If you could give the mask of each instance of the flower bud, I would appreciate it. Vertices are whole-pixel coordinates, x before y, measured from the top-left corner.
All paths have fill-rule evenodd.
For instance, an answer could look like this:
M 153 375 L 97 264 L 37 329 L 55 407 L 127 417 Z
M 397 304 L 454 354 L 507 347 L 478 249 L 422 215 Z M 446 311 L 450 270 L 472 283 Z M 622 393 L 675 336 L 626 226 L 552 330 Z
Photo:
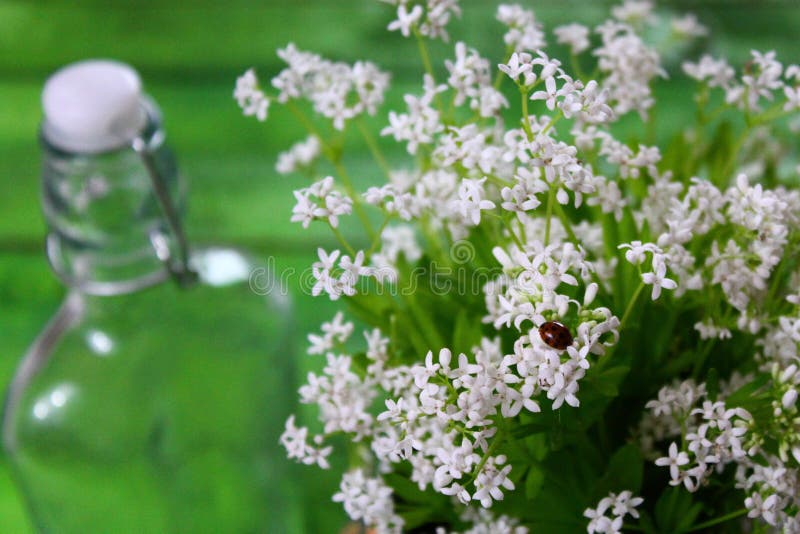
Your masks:
M 590 305 L 596 297 L 598 290 L 598 284 L 593 282 L 587 286 L 584 296 L 584 300 L 583 305 L 586 306 Z
M 794 406 L 797 400 L 798 396 L 798 392 L 793 388 L 791 388 L 787 391 L 786 391 L 782 397 L 781 403 L 785 409 L 789 409 L 790 407 Z
M 780 382 L 786 382 L 792 378 L 795 374 L 797 370 L 797 364 L 791 364 L 781 373 L 780 378 Z

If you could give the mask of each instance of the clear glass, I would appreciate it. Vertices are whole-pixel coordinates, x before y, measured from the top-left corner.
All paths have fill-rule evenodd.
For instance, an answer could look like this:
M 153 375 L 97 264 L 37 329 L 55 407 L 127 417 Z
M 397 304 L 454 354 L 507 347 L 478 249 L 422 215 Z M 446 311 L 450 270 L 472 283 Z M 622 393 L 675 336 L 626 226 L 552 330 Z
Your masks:
M 153 247 L 153 235 L 166 236 L 165 226 L 144 173 L 129 149 L 101 157 L 61 154 L 46 146 L 44 208 L 51 229 L 47 251 L 55 271 L 71 288 L 63 305 L 25 355 L 8 392 L 3 421 L 3 442 L 38 530 L 57 533 L 292 532 L 290 495 L 296 494 L 277 441 L 292 405 L 295 376 L 289 349 L 289 302 L 281 294 L 257 295 L 247 281 L 258 266 L 247 256 L 233 249 L 213 248 L 193 251 L 191 265 L 200 274 L 197 283 L 183 289 L 169 280 L 163 261 Z M 168 152 L 157 155 L 174 193 L 180 190 Z

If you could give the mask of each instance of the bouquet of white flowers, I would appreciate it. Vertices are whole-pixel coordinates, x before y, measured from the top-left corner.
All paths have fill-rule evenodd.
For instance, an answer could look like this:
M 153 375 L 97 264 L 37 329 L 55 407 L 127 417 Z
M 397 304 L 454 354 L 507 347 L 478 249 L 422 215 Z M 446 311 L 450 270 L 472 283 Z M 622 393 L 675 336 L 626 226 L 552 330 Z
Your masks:
M 445 532 L 685 532 L 706 529 L 800 531 L 800 416 L 797 408 L 800 346 L 800 197 L 796 159 L 788 142 L 800 126 L 800 66 L 783 66 L 772 53 L 755 52 L 740 74 L 724 60 L 705 56 L 682 64 L 682 73 L 696 81 L 696 124 L 687 124 L 664 149 L 621 138 L 620 119 L 637 113 L 645 130 L 658 106 L 652 84 L 667 77 L 657 50 L 642 37 L 649 26 L 661 23 L 649 1 L 627 0 L 596 28 L 567 23 L 551 32 L 570 58 L 565 63 L 546 54 L 546 33 L 531 11 L 518 5 L 499 5 L 496 19 L 505 26 L 503 62 L 494 64 L 461 41 L 438 69 L 430 58 L 428 40 L 449 38 L 445 27 L 461 12 L 457 0 L 391 0 L 397 15 L 387 28 L 417 41 L 425 71 L 420 92 L 406 95 L 404 110 L 390 111 L 382 134 L 404 144 L 410 157 L 404 169 L 391 168 L 361 116 L 379 112 L 390 77 L 371 62 L 340 63 L 289 45 L 277 53 L 287 65 L 265 88 L 251 69 L 238 80 L 234 94 L 245 113 L 265 121 L 270 103 L 287 106 L 310 135 L 279 157 L 277 171 L 311 175 L 311 184 L 295 191 L 294 222 L 327 225 L 342 248 L 318 251 L 312 294 L 342 300 L 344 309 L 309 337 L 308 353 L 325 361 L 300 390 L 301 402 L 318 405 L 320 424 L 314 432 L 291 417 L 281 438 L 290 458 L 327 470 L 334 445 L 348 448 L 350 465 L 335 496 L 350 517 L 379 532 L 407 530 Z M 356 192 L 343 159 L 345 131 L 354 126 L 363 137 L 387 183 Z M 693 15 L 669 19 L 671 38 L 691 39 L 708 33 Z M 354 213 L 364 227 L 362 235 L 343 235 L 338 222 Z

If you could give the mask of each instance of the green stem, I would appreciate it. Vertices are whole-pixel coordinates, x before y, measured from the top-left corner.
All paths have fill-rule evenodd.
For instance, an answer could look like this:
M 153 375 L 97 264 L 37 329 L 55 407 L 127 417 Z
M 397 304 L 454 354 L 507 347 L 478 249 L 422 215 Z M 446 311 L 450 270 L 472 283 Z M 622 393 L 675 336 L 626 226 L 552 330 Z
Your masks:
M 502 223 L 509 233 L 512 239 L 521 251 L 525 249 L 522 241 L 516 234 L 508 218 L 492 212 L 487 212 L 491 215 L 501 220 Z
M 356 124 L 363 138 L 375 160 L 378 165 L 386 175 L 387 179 L 391 179 L 391 170 L 389 165 L 382 153 L 374 138 L 369 131 L 364 125 L 362 120 L 357 119 Z
M 493 85 L 494 89 L 499 90 L 503 80 L 507 75 L 501 70 L 497 69 L 497 71 Z M 507 64 L 511 57 L 514 51 L 513 46 L 507 46 L 506 49 L 503 63 Z
M 521 98 L 521 105 L 523 118 L 522 119 L 522 127 L 526 134 L 528 141 L 533 141 L 533 134 L 531 130 L 529 117 L 528 106 L 528 91 L 526 87 L 521 86 L 519 87 Z
M 645 286 L 644 282 L 641 282 L 635 291 L 622 317 L 618 330 L 620 332 L 623 330 L 624 326 L 630 315 L 638 298 Z
M 578 58 L 574 53 L 570 53 L 570 59 L 571 65 L 578 79 L 585 83 L 589 82 L 588 81 L 585 74 L 582 70 Z
M 555 202 L 556 192 L 556 188 L 554 184 L 551 184 L 548 196 L 547 204 L 546 209 L 546 220 L 544 242 L 545 247 L 549 244 L 550 240 L 551 220 Z
M 375 239 L 375 232 L 364 208 L 362 198 L 355 190 L 348 174 L 344 167 L 337 158 L 331 161 L 349 197 L 352 198 L 354 210 L 367 232 L 370 239 Z
M 745 508 L 727 514 L 723 516 L 695 525 L 691 528 L 685 532 L 691 532 L 701 530 L 742 516 L 748 513 L 748 510 Z
M 339 153 L 335 150 L 327 143 L 313 124 L 298 107 L 290 101 L 286 105 L 292 113 L 304 126 L 309 132 L 317 137 L 322 145 L 324 155 L 334 167 L 348 195 L 353 202 L 355 212 L 364 226 L 370 238 L 374 238 L 374 231 L 365 211 L 364 212 L 363 203 L 361 196 L 357 194 L 347 173 L 345 168 L 341 163 Z
M 412 29 L 416 40 L 425 71 L 434 81 L 435 86 L 435 77 L 432 65 L 424 39 L 415 25 Z M 438 93 L 434 96 L 437 108 L 443 116 L 444 115 L 443 110 L 439 96 Z
M 563 112 L 559 109 L 558 113 L 553 117 L 551 119 L 546 126 L 542 129 L 541 134 L 545 134 L 550 129 L 563 117 Z
M 449 257 L 445 252 L 441 244 L 441 240 L 431 227 L 429 219 L 426 217 L 421 220 L 421 227 L 423 235 L 428 244 L 431 248 L 433 258 L 437 258 L 441 261 L 443 266 L 451 266 L 452 264 Z
M 329 145 L 316 127 L 300 109 L 290 100 L 287 102 L 286 106 L 298 121 L 304 126 L 307 131 L 318 139 L 323 148 L 323 152 L 328 159 L 332 160 L 334 156 L 333 152 L 334 152 L 333 148 Z
M 580 243 L 572 228 L 571 223 L 564 210 L 562 206 L 556 202 L 555 209 L 560 220 L 569 238 L 573 243 L 578 244 Z
M 628 530 L 638 532 L 645 532 L 645 529 L 637 525 L 625 524 L 623 524 L 623 530 Z
M 391 215 L 387 215 L 379 228 L 373 241 L 366 255 L 367 261 L 371 256 L 377 249 L 378 246 L 381 242 L 381 236 L 383 231 L 391 220 Z
M 492 442 L 487 450 L 486 454 L 481 459 L 469 481 L 464 486 L 465 488 L 467 484 L 473 483 L 477 478 L 486 463 L 500 444 L 504 441 L 505 433 L 503 429 L 499 429 L 495 435 Z
M 722 176 L 718 177 L 720 187 L 727 184 L 730 179 L 730 175 L 740 154 L 739 153 L 751 130 L 751 126 L 748 124 L 735 142 L 731 152 L 731 154 L 722 171 Z
M 697 378 L 701 369 L 707 358 L 710 352 L 717 340 L 718 339 L 714 337 L 707 340 L 705 346 L 702 351 L 695 359 L 693 368 L 692 372 L 692 376 Z
M 355 257 L 356 253 L 352 246 L 350 245 L 336 227 L 329 223 L 329 225 L 334 235 L 340 243 L 352 257 Z

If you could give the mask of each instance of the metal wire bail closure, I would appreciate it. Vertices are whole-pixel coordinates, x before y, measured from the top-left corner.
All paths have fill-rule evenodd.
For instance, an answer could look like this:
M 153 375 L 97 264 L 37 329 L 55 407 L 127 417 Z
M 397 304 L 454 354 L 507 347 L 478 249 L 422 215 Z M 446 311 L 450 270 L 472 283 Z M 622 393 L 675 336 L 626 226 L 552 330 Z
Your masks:
M 157 256 L 165 266 L 174 280 L 181 287 L 186 287 L 195 283 L 198 278 L 198 274 L 190 268 L 188 240 L 184 231 L 177 209 L 168 189 L 167 184 L 156 163 L 151 147 L 159 145 L 163 139 L 163 134 L 159 133 L 148 142 L 141 136 L 134 138 L 131 145 L 133 149 L 141 158 L 148 175 L 159 206 L 167 221 L 170 230 L 177 242 L 178 248 L 178 257 L 174 258 L 164 234 L 155 232 L 150 235 L 150 240 Z

